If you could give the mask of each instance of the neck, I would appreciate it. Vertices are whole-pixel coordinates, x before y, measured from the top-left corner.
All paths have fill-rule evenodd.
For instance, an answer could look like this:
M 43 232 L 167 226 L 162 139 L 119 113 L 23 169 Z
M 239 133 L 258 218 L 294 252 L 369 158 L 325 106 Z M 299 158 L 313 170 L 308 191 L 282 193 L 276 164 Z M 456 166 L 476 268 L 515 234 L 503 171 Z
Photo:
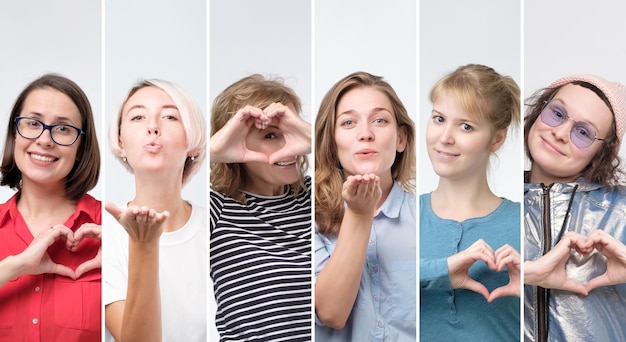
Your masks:
M 158 212 L 168 211 L 170 215 L 165 224 L 164 231 L 173 231 L 182 227 L 188 220 L 191 213 L 191 207 L 187 202 L 183 200 L 181 195 L 182 187 L 181 181 L 157 182 L 140 177 L 135 177 L 136 189 L 136 195 L 129 203 L 129 205 L 144 206 L 153 209 Z
M 444 178 L 440 178 L 437 188 L 431 193 L 431 203 L 433 210 L 439 217 L 461 221 L 475 217 L 481 217 L 486 215 L 493 211 L 501 203 L 501 199 L 494 194 L 489 187 L 485 173 L 482 176 L 469 179 L 468 178 L 456 180 Z
M 22 187 L 17 204 L 17 208 L 27 224 L 33 236 L 36 236 L 39 232 L 57 224 L 64 224 L 68 217 L 70 217 L 76 208 L 76 202 L 68 198 L 63 183 L 59 186 L 48 186 L 31 183 L 27 181 L 23 181 Z
M 530 171 L 530 183 L 542 183 L 548 185 L 554 183 L 567 183 L 572 182 L 576 178 L 575 176 L 561 177 L 556 176 L 545 172 L 540 168 L 533 165 Z

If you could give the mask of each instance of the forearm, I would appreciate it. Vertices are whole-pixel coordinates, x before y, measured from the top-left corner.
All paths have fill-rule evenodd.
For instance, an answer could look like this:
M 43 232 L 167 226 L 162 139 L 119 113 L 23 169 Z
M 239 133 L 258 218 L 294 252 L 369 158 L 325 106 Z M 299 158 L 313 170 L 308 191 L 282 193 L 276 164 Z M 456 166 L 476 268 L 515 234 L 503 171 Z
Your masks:
M 0 286 L 4 285 L 10 280 L 20 275 L 20 265 L 17 257 L 11 255 L 0 261 Z
M 318 318 L 325 324 L 334 328 L 341 328 L 345 324 L 355 302 L 363 269 L 373 218 L 356 215 L 347 209 L 342 222 L 336 246 L 328 262 L 317 278 L 315 288 L 315 307 Z
M 123 342 L 134 341 L 161 341 L 162 337 L 161 305 L 159 283 L 159 247 L 158 239 L 156 243 L 136 243 L 131 241 L 129 245 L 129 270 L 127 295 L 124 312 L 121 333 Z

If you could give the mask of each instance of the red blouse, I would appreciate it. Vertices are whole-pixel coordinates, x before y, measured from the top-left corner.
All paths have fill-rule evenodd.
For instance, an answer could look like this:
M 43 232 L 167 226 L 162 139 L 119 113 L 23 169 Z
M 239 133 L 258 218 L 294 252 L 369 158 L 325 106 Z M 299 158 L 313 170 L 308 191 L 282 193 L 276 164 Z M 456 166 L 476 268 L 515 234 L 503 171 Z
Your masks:
M 76 280 L 55 274 L 23 275 L 11 280 L 0 288 L 0 341 L 101 341 L 101 269 L 90 271 Z M 5 203 L 0 205 L 0 260 L 23 251 L 34 239 L 16 206 L 19 192 Z M 64 240 L 58 240 L 48 250 L 48 254 L 54 262 L 65 265 L 72 269 L 95 256 L 101 244 L 99 240 L 89 238 L 82 241 L 77 251 L 73 252 L 66 249 Z M 84 223 L 92 223 L 101 224 L 101 202 L 86 194 L 77 203 L 76 211 L 68 218 L 64 225 L 75 231 Z

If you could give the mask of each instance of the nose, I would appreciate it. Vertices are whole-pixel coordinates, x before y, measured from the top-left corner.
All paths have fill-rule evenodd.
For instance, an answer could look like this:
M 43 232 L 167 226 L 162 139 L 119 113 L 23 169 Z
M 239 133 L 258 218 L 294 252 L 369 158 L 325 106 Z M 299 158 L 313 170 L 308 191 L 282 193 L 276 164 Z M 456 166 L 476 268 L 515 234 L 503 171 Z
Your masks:
M 552 127 L 552 133 L 555 138 L 560 141 L 568 144 L 573 124 L 575 123 L 571 120 L 565 120 L 563 123 L 558 126 L 554 127 Z
M 49 129 L 44 129 L 42 133 L 37 139 L 37 144 L 45 146 L 52 146 L 54 145 L 54 141 L 52 139 L 51 134 L 51 130 Z
M 444 124 L 442 128 L 441 134 L 439 139 L 441 143 L 449 145 L 454 143 L 454 136 L 453 131 L 452 131 L 454 127 L 451 125 Z
M 160 135 L 160 131 L 158 123 L 158 118 L 154 118 L 148 121 L 148 123 L 147 130 L 149 135 L 155 134 L 156 136 Z
M 374 135 L 368 124 L 365 124 L 361 126 L 361 127 L 358 134 L 358 140 L 361 141 L 373 141 L 374 139 Z

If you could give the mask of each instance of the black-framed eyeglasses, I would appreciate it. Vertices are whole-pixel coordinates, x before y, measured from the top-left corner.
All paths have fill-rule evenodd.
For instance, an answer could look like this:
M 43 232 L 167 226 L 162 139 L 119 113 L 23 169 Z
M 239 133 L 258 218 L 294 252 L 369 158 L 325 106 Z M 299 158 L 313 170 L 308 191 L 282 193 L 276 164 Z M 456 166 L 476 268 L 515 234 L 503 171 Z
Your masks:
M 84 135 L 86 133 L 79 128 L 68 124 L 62 124 L 48 125 L 37 119 L 26 117 L 16 117 L 14 120 L 19 135 L 26 139 L 30 139 L 31 140 L 39 138 L 45 130 L 49 130 L 51 138 L 56 144 L 64 146 L 69 146 L 75 143 L 80 135 Z
M 544 107 L 540 113 L 542 122 L 551 127 L 555 127 L 559 126 L 569 119 L 574 122 L 570 134 L 570 139 L 574 145 L 580 148 L 586 148 L 592 145 L 595 140 L 604 141 L 606 138 L 598 138 L 596 130 L 593 125 L 587 122 L 577 121 L 569 117 L 566 110 L 560 102 L 555 100 L 548 102 L 544 100 Z

